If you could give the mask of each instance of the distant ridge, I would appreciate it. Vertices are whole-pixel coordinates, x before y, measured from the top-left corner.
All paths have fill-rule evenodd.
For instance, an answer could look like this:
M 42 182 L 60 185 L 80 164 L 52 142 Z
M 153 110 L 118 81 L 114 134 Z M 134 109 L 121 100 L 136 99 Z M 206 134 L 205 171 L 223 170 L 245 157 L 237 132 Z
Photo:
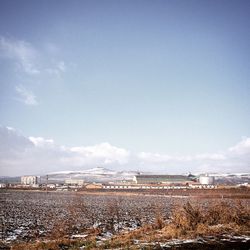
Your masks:
M 93 168 L 81 170 L 73 170 L 52 172 L 48 173 L 49 178 L 49 182 L 62 183 L 67 179 L 81 179 L 87 182 L 101 182 L 101 183 L 117 181 L 132 181 L 134 176 L 140 173 L 144 175 L 147 174 L 156 174 L 152 172 L 148 172 L 128 171 L 130 170 L 122 171 L 117 171 L 98 166 Z M 210 176 L 214 176 L 216 183 L 221 184 L 227 184 L 232 185 L 246 183 L 250 183 L 250 173 L 209 173 Z M 20 176 L 13 177 L 5 176 L 0 176 L 0 182 L 7 182 L 11 183 L 20 181 Z M 40 175 L 40 180 L 44 183 L 46 179 L 46 175 Z M 200 176 L 196 172 L 195 176 Z
M 59 180 L 64 181 L 64 180 L 69 178 L 76 179 L 82 179 L 86 181 L 104 182 L 113 181 L 121 181 L 125 180 L 127 181 L 132 180 L 134 176 L 139 173 L 136 171 L 116 171 L 112 170 L 102 167 L 96 167 L 91 169 L 72 171 L 60 171 L 48 173 L 50 181 L 51 180 Z

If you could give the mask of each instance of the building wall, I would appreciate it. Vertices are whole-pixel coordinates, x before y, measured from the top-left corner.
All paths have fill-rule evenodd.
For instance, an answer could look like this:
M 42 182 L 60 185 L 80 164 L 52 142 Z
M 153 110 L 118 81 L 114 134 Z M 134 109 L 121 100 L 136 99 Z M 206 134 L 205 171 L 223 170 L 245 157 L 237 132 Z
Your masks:
M 21 179 L 21 184 L 26 185 L 34 185 L 38 183 L 38 180 L 37 176 L 22 176 Z
M 87 189 L 101 189 L 104 187 L 100 184 L 88 184 L 84 187 Z
M 202 184 L 213 185 L 215 181 L 213 176 L 209 176 L 207 175 L 205 176 L 200 176 L 199 179 L 200 184 Z
M 167 183 L 186 183 L 191 181 L 192 180 L 185 176 L 181 176 L 161 175 L 137 175 L 139 176 L 135 176 L 135 182 L 138 184 L 150 184 Z
M 148 184 L 143 184 L 135 185 L 137 184 L 132 185 L 128 185 L 104 184 L 103 187 L 103 189 L 112 190 L 146 190 L 144 189 L 150 190 L 154 190 L 158 189 L 158 190 L 162 189 L 166 190 L 183 189 L 213 189 L 218 187 L 214 185 L 209 185 L 191 184 L 187 186 L 185 185 L 166 185 Z
M 66 179 L 65 182 L 65 184 L 71 185 L 75 185 L 82 186 L 84 185 L 84 180 L 80 179 Z

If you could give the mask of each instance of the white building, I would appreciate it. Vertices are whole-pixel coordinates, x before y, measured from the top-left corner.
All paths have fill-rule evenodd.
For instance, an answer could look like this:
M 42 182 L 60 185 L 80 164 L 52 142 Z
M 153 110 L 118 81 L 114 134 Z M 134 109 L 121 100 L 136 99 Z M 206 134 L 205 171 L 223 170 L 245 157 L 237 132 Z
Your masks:
M 69 185 L 82 186 L 84 185 L 84 180 L 80 179 L 74 179 L 68 178 L 70 179 L 65 179 L 65 184 Z
M 47 187 L 51 189 L 55 189 L 56 188 L 56 184 L 47 184 Z
M 210 176 L 207 174 L 203 175 L 200 175 L 199 179 L 199 183 L 205 185 L 214 185 L 215 181 L 215 180 L 214 176 Z
M 37 176 L 22 176 L 21 179 L 21 184 L 24 185 L 30 185 L 30 186 L 38 184 L 38 180 Z

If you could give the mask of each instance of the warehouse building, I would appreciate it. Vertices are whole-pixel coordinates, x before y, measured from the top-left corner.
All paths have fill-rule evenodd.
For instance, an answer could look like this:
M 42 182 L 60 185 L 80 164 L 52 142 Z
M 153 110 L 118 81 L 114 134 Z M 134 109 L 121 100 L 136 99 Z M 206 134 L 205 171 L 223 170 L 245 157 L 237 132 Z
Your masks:
M 183 175 L 136 175 L 134 178 L 135 183 L 138 184 L 175 184 L 177 183 L 182 184 L 186 184 L 193 183 L 194 181 L 194 179 L 192 177 Z
M 83 186 L 85 182 L 83 181 L 85 180 L 79 179 L 74 179 L 68 178 L 70 179 L 65 179 L 65 184 L 68 185 Z
M 202 174 L 204 175 L 200 175 L 199 179 L 199 183 L 205 185 L 214 185 L 215 181 L 215 180 L 214 176 L 210 176 L 207 174 Z
M 38 184 L 38 180 L 37 176 L 22 176 L 21 179 L 21 184 L 24 185 L 28 185 L 33 186 L 31 185 L 36 185 Z

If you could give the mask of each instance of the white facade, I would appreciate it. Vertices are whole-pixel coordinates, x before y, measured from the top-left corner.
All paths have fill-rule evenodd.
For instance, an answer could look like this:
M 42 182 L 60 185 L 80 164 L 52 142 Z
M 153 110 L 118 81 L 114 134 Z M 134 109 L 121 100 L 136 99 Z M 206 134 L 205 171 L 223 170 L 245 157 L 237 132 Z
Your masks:
M 189 189 L 214 189 L 218 187 L 214 185 L 202 184 L 204 185 L 198 184 L 191 184 L 187 186 L 185 185 L 177 185 L 179 186 L 173 185 L 134 185 L 120 185 L 112 184 L 114 185 L 107 184 L 103 184 L 103 189 L 116 189 L 114 190 L 121 189 L 125 190 L 123 189 L 132 190 L 137 189 L 141 190 L 148 189 L 160 189 L 164 190 L 169 189 L 167 190 L 180 189 L 186 190 Z
M 0 183 L 0 188 L 6 188 L 6 184 L 4 183 Z
M 21 179 L 21 184 L 24 185 L 34 185 L 38 184 L 38 180 L 37 176 L 22 176 Z
M 55 189 L 56 188 L 56 184 L 47 184 L 47 187 L 51 189 Z
M 199 183 L 203 185 L 213 185 L 214 183 L 214 176 L 202 175 L 199 177 Z
M 72 185 L 83 186 L 84 184 L 84 180 L 80 179 L 65 179 L 65 184 Z

